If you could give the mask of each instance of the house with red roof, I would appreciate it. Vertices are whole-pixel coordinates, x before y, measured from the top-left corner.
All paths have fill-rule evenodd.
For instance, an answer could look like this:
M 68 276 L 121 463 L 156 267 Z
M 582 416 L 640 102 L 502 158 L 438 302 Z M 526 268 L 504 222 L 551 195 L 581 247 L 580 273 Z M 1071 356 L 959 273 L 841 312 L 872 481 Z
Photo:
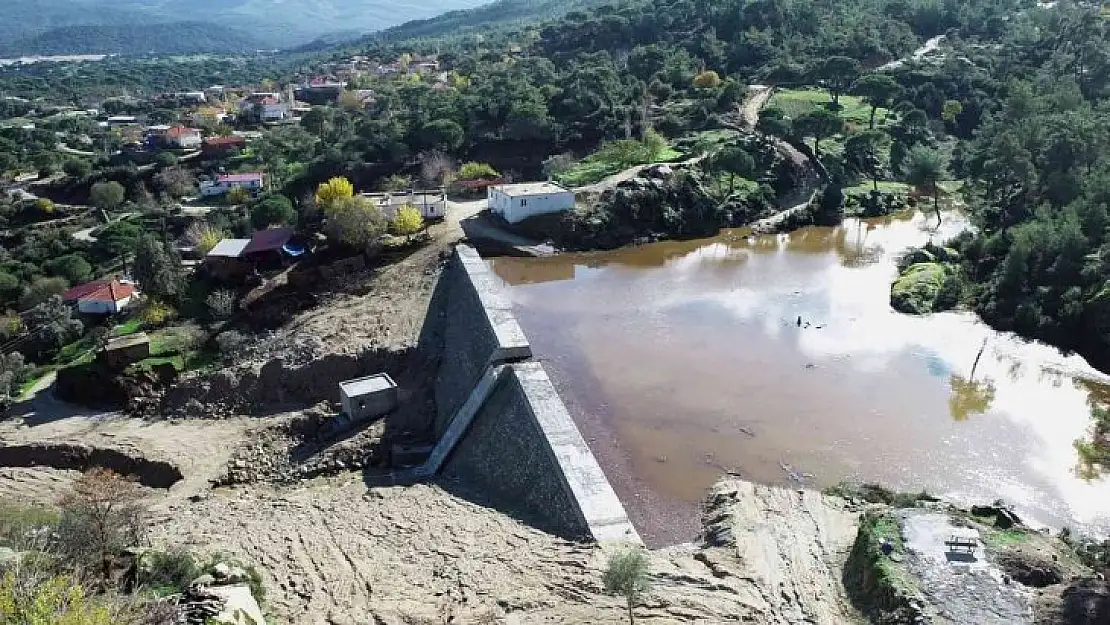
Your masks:
M 183 149 L 194 149 L 200 147 L 202 140 L 202 132 L 198 129 L 178 125 L 172 127 L 165 131 L 162 137 L 163 142 L 167 147 Z
M 109 315 L 118 313 L 127 307 L 138 297 L 139 293 L 134 284 L 116 279 L 96 281 L 80 285 L 72 288 L 62 294 L 63 301 L 76 304 L 79 313 L 94 315 Z
M 202 149 L 204 155 L 210 157 L 232 155 L 246 148 L 246 139 L 239 136 L 228 136 L 226 137 L 212 137 L 204 139 Z

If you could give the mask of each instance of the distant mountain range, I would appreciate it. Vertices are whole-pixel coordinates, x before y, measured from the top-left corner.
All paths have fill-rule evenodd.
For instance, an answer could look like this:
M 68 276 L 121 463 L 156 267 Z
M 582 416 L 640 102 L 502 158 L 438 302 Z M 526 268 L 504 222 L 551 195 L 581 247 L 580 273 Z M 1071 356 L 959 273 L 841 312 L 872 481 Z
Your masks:
M 248 52 L 266 48 L 267 44 L 262 40 L 240 30 L 204 22 L 174 22 L 145 24 L 77 25 L 54 28 L 29 37 L 12 41 L 0 41 L 0 56 L 47 55 L 61 55 L 85 52 L 105 54 L 176 54 Z
M 33 49 L 19 50 L 19 46 L 35 46 L 53 53 L 103 53 L 113 51 L 106 48 L 112 42 L 135 41 L 137 48 L 128 51 L 140 52 L 146 44 L 133 27 L 207 23 L 214 34 L 211 43 L 222 42 L 223 49 L 285 48 L 304 44 L 329 33 L 368 33 L 392 26 L 482 4 L 483 0 L 89 0 L 0 0 L 0 39 L 5 55 L 37 52 Z M 165 37 L 158 51 L 169 52 L 197 51 L 196 47 L 183 39 L 203 40 L 204 34 L 190 26 L 162 31 L 158 36 Z M 66 45 L 66 34 L 76 34 L 80 37 Z M 77 31 L 58 30 L 76 26 L 85 27 Z M 241 45 L 232 45 L 236 37 L 244 39 Z M 114 27 L 105 31 L 88 27 Z

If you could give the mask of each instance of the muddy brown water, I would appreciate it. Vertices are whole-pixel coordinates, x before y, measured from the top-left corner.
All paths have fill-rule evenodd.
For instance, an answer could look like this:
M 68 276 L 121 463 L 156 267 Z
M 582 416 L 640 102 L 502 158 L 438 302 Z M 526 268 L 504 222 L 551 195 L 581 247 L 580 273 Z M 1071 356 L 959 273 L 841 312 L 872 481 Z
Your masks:
M 907 247 L 945 239 L 967 227 L 966 219 L 953 211 L 937 229 L 934 217 L 914 212 L 872 221 L 848 220 L 839 228 L 807 228 L 788 235 L 749 237 L 742 231 L 729 231 L 713 239 L 661 243 L 614 251 L 533 259 L 498 258 L 488 261 L 508 287 L 519 321 L 646 541 L 655 546 L 691 540 L 699 529 L 698 504 L 711 484 L 726 470 L 761 483 L 822 488 L 844 479 L 874 481 L 899 490 L 926 490 L 967 504 L 1003 499 L 1036 524 L 1082 526 L 1102 534 L 1110 528 L 1110 480 L 1081 478 L 1074 442 L 1088 433 L 1090 397 L 1110 395 L 1110 378 L 1092 369 L 1082 358 L 991 330 L 970 313 L 952 312 L 920 317 L 901 315 L 889 308 L 889 284 L 897 276 L 896 259 Z

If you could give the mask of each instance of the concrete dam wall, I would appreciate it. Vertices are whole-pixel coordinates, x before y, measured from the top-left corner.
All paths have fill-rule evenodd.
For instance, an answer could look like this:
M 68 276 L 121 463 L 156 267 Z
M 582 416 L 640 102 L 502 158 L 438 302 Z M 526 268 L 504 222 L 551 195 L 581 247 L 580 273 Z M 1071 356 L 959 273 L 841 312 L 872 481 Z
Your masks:
M 460 244 L 440 279 L 444 290 L 446 315 L 443 354 L 435 389 L 438 411 L 436 422 L 437 445 L 424 465 L 416 472 L 425 477 L 436 475 L 457 479 L 484 492 L 499 507 L 550 533 L 577 539 L 640 543 L 639 537 L 615 493 L 540 363 L 532 361 L 530 344 L 515 319 L 500 282 L 473 248 Z

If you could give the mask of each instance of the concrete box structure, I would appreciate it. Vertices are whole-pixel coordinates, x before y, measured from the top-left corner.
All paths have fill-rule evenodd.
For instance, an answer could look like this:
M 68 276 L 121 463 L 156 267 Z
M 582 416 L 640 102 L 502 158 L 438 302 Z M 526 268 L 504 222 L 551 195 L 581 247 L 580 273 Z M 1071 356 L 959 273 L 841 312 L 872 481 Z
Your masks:
M 103 360 L 111 367 L 120 368 L 142 360 L 150 356 L 150 341 L 148 335 L 142 332 L 138 332 L 134 334 L 109 340 L 105 346 L 102 355 Z
M 340 383 L 340 392 L 343 411 L 350 422 L 359 422 L 381 416 L 396 408 L 399 400 L 397 386 L 388 374 L 383 373 L 346 381 Z
M 488 207 L 491 212 L 500 216 L 510 223 L 517 223 L 532 216 L 558 212 L 573 209 L 575 205 L 575 198 L 572 192 L 556 184 L 549 182 L 539 182 L 537 183 L 509 184 L 489 187 L 487 191 Z

